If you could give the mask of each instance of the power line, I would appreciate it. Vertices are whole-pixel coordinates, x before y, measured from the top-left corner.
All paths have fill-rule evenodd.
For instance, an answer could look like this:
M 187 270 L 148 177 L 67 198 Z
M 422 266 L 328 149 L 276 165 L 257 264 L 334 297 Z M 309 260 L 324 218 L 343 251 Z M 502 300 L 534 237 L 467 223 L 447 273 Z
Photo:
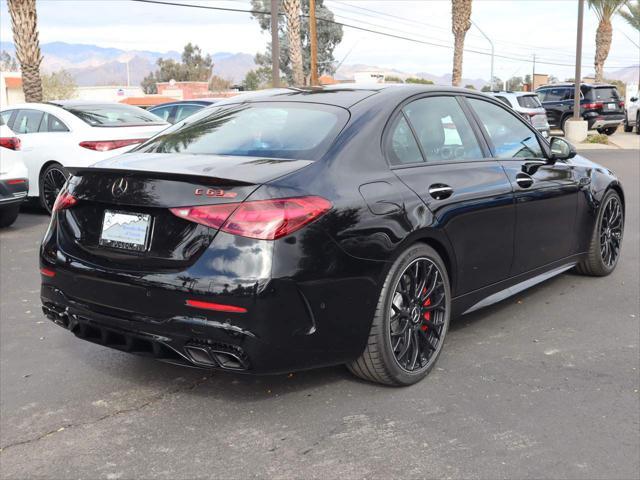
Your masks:
M 453 50 L 451 49 L 455 48 L 451 45 L 413 38 L 398 34 L 390 33 L 350 24 L 318 16 L 317 20 L 369 33 L 431 46 Z M 157 0 L 130 0 L 135 2 L 171 6 L 176 6 L 189 8 L 246 13 L 261 15 L 271 15 L 270 11 L 264 10 L 246 9 L 182 3 Z M 531 59 L 525 58 L 518 58 L 499 54 L 495 54 L 495 58 L 531 63 Z M 538 64 L 552 65 L 556 66 L 573 67 L 574 64 L 561 63 L 537 60 Z M 481 55 L 490 56 L 488 52 L 475 49 L 464 49 L 464 51 Z M 308 15 L 302 14 L 301 16 L 308 18 Z M 625 67 L 608 67 L 611 68 L 627 68 Z M 285 16 L 282 12 L 278 16 Z

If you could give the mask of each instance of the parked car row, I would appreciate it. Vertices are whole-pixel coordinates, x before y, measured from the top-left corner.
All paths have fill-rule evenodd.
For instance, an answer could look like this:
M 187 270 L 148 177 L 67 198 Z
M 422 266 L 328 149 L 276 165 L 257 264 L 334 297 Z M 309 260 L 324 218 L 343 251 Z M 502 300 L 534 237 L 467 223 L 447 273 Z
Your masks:
M 42 206 L 50 212 L 57 196 L 68 176 L 67 168 L 71 166 L 87 166 L 101 160 L 127 151 L 170 125 L 155 115 L 137 107 L 115 103 L 101 103 L 82 101 L 58 101 L 47 103 L 33 103 L 10 106 L 0 111 L 3 122 L 14 132 L 21 145 L 20 154 L 28 170 L 28 198 L 38 198 Z
M 524 92 L 501 91 L 499 92 L 493 92 L 490 94 L 512 108 L 521 115 L 535 128 L 540 131 L 545 138 L 550 136 L 550 126 L 548 122 L 545 109 L 542 105 L 536 93 Z
M 19 212 L 20 205 L 25 199 L 27 195 L 28 185 L 28 172 L 20 155 L 21 140 L 4 124 L 3 120 L 0 116 L 0 228 L 8 227 L 15 222 Z

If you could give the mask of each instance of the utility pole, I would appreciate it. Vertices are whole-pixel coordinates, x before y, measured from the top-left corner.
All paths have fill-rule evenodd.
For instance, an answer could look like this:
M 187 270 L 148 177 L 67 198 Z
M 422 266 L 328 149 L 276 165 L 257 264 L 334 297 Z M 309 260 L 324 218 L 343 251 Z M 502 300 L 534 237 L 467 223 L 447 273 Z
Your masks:
M 278 20 L 279 18 L 278 13 L 278 0 L 271 0 L 271 25 L 272 43 L 271 47 L 272 51 L 272 83 L 274 88 L 278 88 L 280 84 L 279 58 L 280 54 L 279 43 Z
M 471 22 L 485 38 L 490 44 L 491 48 L 491 58 L 490 77 L 491 75 L 490 82 L 490 87 L 491 91 L 493 91 L 494 83 L 494 45 L 490 38 L 480 29 L 478 25 L 471 21 Z
M 581 73 L 582 42 L 583 32 L 584 1 L 585 0 L 579 0 L 577 33 L 576 52 L 575 77 L 574 95 L 573 116 L 573 120 L 577 121 L 581 119 L 580 112 L 580 95 Z
M 317 54 L 317 34 L 316 27 L 315 4 L 315 0 L 309 0 L 309 23 L 310 45 L 310 65 L 311 85 L 313 86 L 318 85 Z
M 534 82 L 535 76 L 536 56 L 535 52 L 533 55 L 533 63 L 531 80 L 530 91 L 533 92 L 535 88 Z

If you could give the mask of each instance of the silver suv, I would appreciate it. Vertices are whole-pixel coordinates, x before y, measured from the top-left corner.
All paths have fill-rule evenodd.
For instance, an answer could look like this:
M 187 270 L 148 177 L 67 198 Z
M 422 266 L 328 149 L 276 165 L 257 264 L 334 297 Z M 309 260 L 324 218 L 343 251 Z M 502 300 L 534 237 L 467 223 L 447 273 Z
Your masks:
M 550 133 L 550 127 L 547 119 L 546 112 L 540 101 L 539 97 L 535 93 L 527 92 L 500 91 L 498 92 L 490 92 L 488 93 L 498 99 L 516 111 L 532 124 L 533 127 L 540 131 L 545 138 L 548 138 Z

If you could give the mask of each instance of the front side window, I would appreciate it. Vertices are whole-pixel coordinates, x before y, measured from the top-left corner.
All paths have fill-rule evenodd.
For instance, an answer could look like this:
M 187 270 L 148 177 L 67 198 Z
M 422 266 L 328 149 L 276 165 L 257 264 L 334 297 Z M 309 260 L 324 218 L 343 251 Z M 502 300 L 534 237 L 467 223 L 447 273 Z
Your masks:
M 522 158 L 544 158 L 544 154 L 536 136 L 533 131 L 514 115 L 502 108 L 489 102 L 472 98 L 467 99 L 478 116 L 494 147 L 494 156 L 499 159 Z
M 140 108 L 128 105 L 120 104 L 99 104 L 75 105 L 64 105 L 63 108 L 76 116 L 92 127 L 144 126 L 163 124 L 162 120 L 155 115 Z
M 276 158 L 316 160 L 324 154 L 348 119 L 348 111 L 338 107 L 310 103 L 259 102 L 255 103 L 236 104 L 204 109 L 189 118 L 188 123 L 179 123 L 135 149 L 141 152 L 252 156 Z
M 14 121 L 14 126 L 13 131 L 18 134 L 26 134 L 38 132 L 42 120 L 44 115 L 42 111 L 27 109 L 20 109 Z
M 481 159 L 483 155 L 474 133 L 463 111 L 455 97 L 449 96 L 428 97 L 417 100 L 405 106 L 403 110 L 415 132 L 426 158 L 426 162 L 461 161 L 475 159 Z

